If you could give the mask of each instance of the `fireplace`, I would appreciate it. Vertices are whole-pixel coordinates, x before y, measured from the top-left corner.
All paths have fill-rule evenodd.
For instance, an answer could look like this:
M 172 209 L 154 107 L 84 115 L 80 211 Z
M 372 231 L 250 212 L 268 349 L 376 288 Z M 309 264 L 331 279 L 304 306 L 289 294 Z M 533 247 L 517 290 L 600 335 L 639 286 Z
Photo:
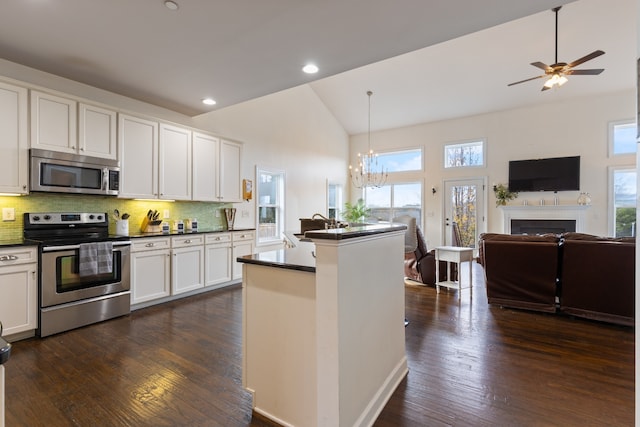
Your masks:
M 506 234 L 516 234 L 561 233 L 567 231 L 586 232 L 586 223 L 585 216 L 586 210 L 591 206 L 587 205 L 508 205 L 501 207 L 503 215 L 503 232 Z M 524 221 L 528 230 L 522 231 L 522 225 L 517 221 Z M 520 227 L 520 229 L 512 229 L 512 227 Z
M 576 232 L 576 220 L 564 219 L 559 220 L 551 219 L 511 219 L 511 234 L 526 234 L 530 235 L 550 233 L 558 234 L 566 232 Z

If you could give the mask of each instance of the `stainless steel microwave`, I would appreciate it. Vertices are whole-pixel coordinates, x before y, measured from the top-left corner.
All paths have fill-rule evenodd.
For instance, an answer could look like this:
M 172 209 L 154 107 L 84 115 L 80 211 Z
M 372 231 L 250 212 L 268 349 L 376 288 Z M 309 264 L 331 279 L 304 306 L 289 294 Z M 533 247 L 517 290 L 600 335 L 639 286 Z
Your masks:
M 118 195 L 120 171 L 118 161 L 38 149 L 30 149 L 30 191 L 102 195 Z

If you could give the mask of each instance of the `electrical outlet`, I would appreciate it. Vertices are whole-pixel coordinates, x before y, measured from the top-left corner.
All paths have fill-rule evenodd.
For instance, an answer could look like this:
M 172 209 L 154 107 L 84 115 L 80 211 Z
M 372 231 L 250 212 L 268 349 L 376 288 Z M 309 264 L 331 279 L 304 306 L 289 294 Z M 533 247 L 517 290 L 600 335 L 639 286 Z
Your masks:
M 242 218 L 248 218 L 249 216 L 249 212 L 246 210 L 242 210 L 241 215 Z
M 215 216 L 216 218 L 220 218 L 220 210 L 215 210 L 214 213 L 215 211 Z
M 165 209 L 163 213 L 163 219 L 169 219 L 170 217 L 170 211 L 169 209 Z
M 15 208 L 3 208 L 2 211 L 2 217 L 3 221 L 15 221 Z

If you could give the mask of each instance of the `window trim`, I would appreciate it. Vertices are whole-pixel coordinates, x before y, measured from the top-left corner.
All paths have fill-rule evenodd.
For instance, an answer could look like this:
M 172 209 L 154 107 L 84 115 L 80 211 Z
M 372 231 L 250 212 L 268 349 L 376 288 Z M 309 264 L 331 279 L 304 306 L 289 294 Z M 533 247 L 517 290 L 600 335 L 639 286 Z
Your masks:
M 398 148 L 382 150 L 375 151 L 378 156 L 382 155 L 386 155 L 396 153 L 419 151 L 421 159 L 420 160 L 420 169 L 416 169 L 400 171 L 388 171 L 389 176 L 398 174 L 417 173 L 425 171 L 425 150 L 423 146 L 416 146 L 414 147 L 410 147 Z M 368 152 L 363 154 L 363 159 L 368 156 Z
M 614 130 L 616 126 L 625 125 L 631 125 L 636 126 L 636 119 L 627 119 L 621 120 L 612 121 L 608 123 L 608 158 L 618 158 L 633 157 L 635 158 L 637 150 L 634 152 L 628 152 L 616 154 L 614 151 L 615 147 Z
M 609 236 L 616 236 L 616 227 L 615 220 L 616 216 L 614 188 L 615 174 L 618 171 L 632 171 L 636 173 L 636 183 L 638 179 L 638 174 L 636 166 L 632 164 L 626 164 L 624 165 L 608 166 L 608 183 L 607 190 L 608 196 L 607 225 Z M 638 196 L 636 187 L 636 201 Z
M 256 215 L 255 219 L 256 223 L 256 246 L 266 246 L 276 244 L 281 242 L 282 236 L 286 222 L 285 216 L 286 208 L 286 173 L 284 170 L 280 169 L 256 165 L 255 174 L 256 172 L 256 184 L 254 187 L 256 195 L 256 204 L 255 202 Z M 275 204 L 278 208 L 280 214 L 277 226 L 278 235 L 271 238 L 260 238 L 260 189 L 260 173 L 266 173 L 272 175 L 280 175 L 282 180 L 280 190 L 280 203 Z
M 475 138 L 457 141 L 445 142 L 442 147 L 442 156 L 441 158 L 443 162 L 442 165 L 443 170 L 457 170 L 473 168 L 487 168 L 487 138 L 483 137 L 481 138 Z M 480 165 L 447 166 L 446 163 L 447 158 L 446 156 L 447 152 L 447 148 L 453 146 L 460 146 L 476 144 L 481 142 L 482 152 L 482 164 Z

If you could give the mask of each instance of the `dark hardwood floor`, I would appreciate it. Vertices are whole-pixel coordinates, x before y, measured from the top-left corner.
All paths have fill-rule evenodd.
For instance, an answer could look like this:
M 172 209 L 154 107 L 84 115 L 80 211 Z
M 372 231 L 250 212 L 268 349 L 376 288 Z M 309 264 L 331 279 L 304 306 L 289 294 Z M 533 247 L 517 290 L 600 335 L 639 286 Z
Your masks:
M 433 287 L 406 286 L 406 312 L 411 324 L 405 329 L 409 372 L 377 420 L 376 426 L 632 426 L 634 421 L 634 333 L 632 329 L 567 317 L 491 307 L 487 306 L 481 267 L 474 264 L 474 294 L 470 302 L 469 290 L 463 290 L 460 303 L 456 291 L 443 291 L 438 295 Z M 138 311 L 124 317 L 42 339 L 15 342 L 6 370 L 6 426 L 266 426 L 266 421 L 252 417 L 250 395 L 241 388 L 241 288 L 237 286 Z

